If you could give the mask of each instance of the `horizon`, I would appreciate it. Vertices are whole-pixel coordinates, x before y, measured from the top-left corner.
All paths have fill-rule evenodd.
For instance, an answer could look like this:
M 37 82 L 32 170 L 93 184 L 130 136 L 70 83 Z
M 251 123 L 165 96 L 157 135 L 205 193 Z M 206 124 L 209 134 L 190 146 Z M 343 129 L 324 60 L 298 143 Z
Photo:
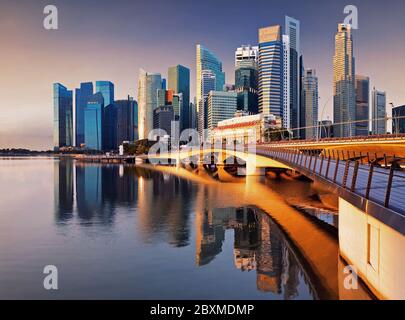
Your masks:
M 212 20 L 195 13 L 206 11 L 214 1 L 194 4 L 182 0 L 172 1 L 129 2 L 123 0 L 112 3 L 105 1 L 55 1 L 59 16 L 59 30 L 45 30 L 42 25 L 44 17 L 43 9 L 48 3 L 42 0 L 35 3 L 25 0 L 18 3 L 7 0 L 0 4 L 0 37 L 7 45 L 1 54 L 0 67 L 3 75 L 0 79 L 0 99 L 2 103 L 0 115 L 0 148 L 23 148 L 41 150 L 52 150 L 52 127 L 53 107 L 52 84 L 58 82 L 73 91 L 81 82 L 107 80 L 115 83 L 116 101 L 130 95 L 137 99 L 138 74 L 140 67 L 151 73 L 159 73 L 167 80 L 167 70 L 170 66 L 180 64 L 190 69 L 190 102 L 195 98 L 195 45 L 200 42 L 217 55 L 222 62 L 226 77 L 226 83 L 234 83 L 234 55 L 236 48 L 244 44 L 256 45 L 258 28 L 278 24 L 284 29 L 284 17 L 288 15 L 301 21 L 301 47 L 305 69 L 315 69 L 319 78 L 320 110 L 332 94 L 334 39 L 338 24 L 346 18 L 343 9 L 348 3 L 341 1 L 322 3 L 312 0 L 304 3 L 297 1 L 259 1 L 250 11 L 236 1 L 221 1 L 216 4 Z M 354 31 L 354 54 L 356 62 L 356 74 L 370 77 L 370 87 L 387 92 L 387 112 L 391 101 L 396 106 L 405 104 L 404 76 L 405 62 L 402 56 L 405 49 L 405 43 L 395 40 L 404 39 L 405 21 L 400 17 L 405 8 L 405 2 L 393 0 L 385 12 L 380 12 L 380 1 L 350 1 L 359 9 L 359 30 Z M 332 100 L 328 103 L 324 118 L 332 118 Z M 238 19 L 240 15 L 246 15 L 246 19 Z M 379 28 L 383 20 L 385 28 Z

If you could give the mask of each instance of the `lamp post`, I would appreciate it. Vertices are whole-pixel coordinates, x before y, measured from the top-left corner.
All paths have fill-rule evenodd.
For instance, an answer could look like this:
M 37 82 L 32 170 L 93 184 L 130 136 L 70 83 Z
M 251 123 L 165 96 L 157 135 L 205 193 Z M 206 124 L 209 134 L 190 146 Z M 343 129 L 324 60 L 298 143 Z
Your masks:
M 321 116 L 319 121 L 318 119 L 318 124 L 317 128 L 318 126 L 317 133 L 317 141 L 319 141 L 321 134 L 321 126 L 323 125 L 321 125 L 324 113 L 326 106 L 330 101 L 333 97 L 333 96 L 334 95 L 330 96 L 323 106 L 321 113 Z

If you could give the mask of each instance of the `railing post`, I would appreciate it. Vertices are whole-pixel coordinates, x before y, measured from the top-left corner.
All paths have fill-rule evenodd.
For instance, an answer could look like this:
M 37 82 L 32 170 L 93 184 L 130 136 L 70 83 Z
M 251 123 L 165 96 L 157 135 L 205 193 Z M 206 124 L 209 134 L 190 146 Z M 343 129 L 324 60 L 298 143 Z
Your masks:
M 355 163 L 353 174 L 351 189 L 351 192 L 355 192 L 356 185 L 358 173 L 359 166 L 359 162 L 357 160 Z
M 343 188 L 346 188 L 347 186 L 347 182 L 348 176 L 350 165 L 350 160 L 347 160 L 345 166 L 343 179 L 342 184 Z
M 363 165 L 363 158 L 361 150 L 360 153 L 360 159 L 361 163 L 359 164 Z
M 333 182 L 336 183 L 337 176 L 339 165 L 340 160 L 339 158 L 339 156 L 336 161 L 336 165 L 334 175 Z
M 316 166 L 318 158 L 319 157 L 315 155 L 314 160 L 313 172 L 316 173 Z
M 368 163 L 370 166 L 371 161 L 370 160 L 369 152 L 367 152 L 367 157 Z
M 369 170 L 368 180 L 366 190 L 365 198 L 368 199 L 369 199 L 370 191 L 372 183 L 372 179 L 373 175 L 374 167 L 375 166 L 374 163 L 371 163 Z
M 322 176 L 322 172 L 324 160 L 324 157 L 325 156 L 321 155 L 321 162 L 320 166 L 319 175 Z
M 385 200 L 385 207 L 388 208 L 389 206 L 390 197 L 391 193 L 392 185 L 394 174 L 394 166 L 391 165 L 390 170 L 387 186 Z
M 329 154 L 327 165 L 325 176 L 328 180 L 328 178 L 330 165 L 331 159 L 330 155 Z
M 387 157 L 385 153 L 384 156 L 384 167 L 387 168 Z

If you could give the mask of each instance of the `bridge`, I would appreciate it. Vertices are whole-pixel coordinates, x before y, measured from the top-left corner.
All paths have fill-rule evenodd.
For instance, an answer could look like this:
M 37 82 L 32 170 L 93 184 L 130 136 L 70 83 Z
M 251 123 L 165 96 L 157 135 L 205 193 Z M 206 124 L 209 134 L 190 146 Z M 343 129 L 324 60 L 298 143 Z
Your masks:
M 405 277 L 401 271 L 405 261 L 405 254 L 403 250 L 405 242 L 405 173 L 401 170 L 402 156 L 405 145 L 405 137 L 386 137 L 383 144 L 380 137 L 374 140 L 344 139 L 332 143 L 325 141 L 286 142 L 255 145 L 255 151 L 245 146 L 243 150 L 213 147 L 206 149 L 196 149 L 158 154 L 155 158 L 170 159 L 179 165 L 186 160 L 197 156 L 200 164 L 206 156 L 214 158 L 218 166 L 226 165 L 227 159 L 234 158 L 241 159 L 246 169 L 246 175 L 264 174 L 264 168 L 278 168 L 295 171 L 311 179 L 339 197 L 339 242 L 340 254 L 349 264 L 354 266 L 357 273 L 378 297 L 390 299 L 405 299 Z M 389 149 L 378 149 L 378 152 L 370 152 L 369 147 L 374 144 L 385 145 Z M 386 154 L 386 150 L 395 150 L 398 154 Z M 346 146 L 344 151 L 330 148 Z M 365 152 L 360 151 L 363 147 L 368 147 Z M 349 149 L 354 145 L 355 151 Z

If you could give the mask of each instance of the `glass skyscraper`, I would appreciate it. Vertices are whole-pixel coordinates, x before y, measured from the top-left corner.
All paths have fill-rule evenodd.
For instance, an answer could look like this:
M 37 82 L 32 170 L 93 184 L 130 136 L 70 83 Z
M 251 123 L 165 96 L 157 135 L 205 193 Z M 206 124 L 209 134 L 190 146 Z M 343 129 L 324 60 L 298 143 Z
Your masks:
M 202 96 L 200 100 L 199 110 L 197 111 L 198 123 L 198 131 L 201 138 L 205 138 L 204 133 L 204 129 L 208 129 L 208 95 L 210 91 L 216 91 L 216 76 L 214 72 L 210 70 L 203 70 L 201 74 L 201 88 Z
M 334 73 L 334 80 L 333 84 L 334 92 L 334 135 L 337 137 L 346 137 L 355 135 L 356 126 L 353 122 L 356 118 L 355 78 L 355 60 L 353 54 L 353 42 L 351 26 L 344 24 L 338 24 L 338 31 L 335 37 L 335 54 L 333 59 Z
M 317 138 L 318 118 L 318 79 L 315 70 L 311 69 L 305 70 L 305 74 L 302 80 L 303 88 L 302 105 L 305 109 L 305 136 L 301 138 L 309 139 Z
M 75 89 L 75 119 L 76 141 L 75 145 L 78 147 L 84 143 L 84 114 L 86 106 L 89 99 L 93 94 L 93 83 L 91 82 L 80 83 L 80 88 Z
M 162 79 L 160 74 L 156 73 L 149 73 L 142 69 L 140 71 L 138 83 L 138 125 L 139 139 L 147 139 L 149 133 L 153 128 L 153 112 L 158 106 L 158 98 L 157 93 L 159 89 L 162 89 Z
M 273 114 L 274 115 L 281 118 L 283 114 L 283 46 L 281 34 L 281 26 L 277 25 L 259 29 L 259 111 L 265 115 Z
M 216 55 L 202 45 L 197 43 L 196 50 L 196 104 L 198 116 L 198 130 L 201 137 L 203 130 L 207 128 L 206 115 L 207 108 L 206 105 L 206 99 L 209 92 L 207 90 L 207 86 L 204 86 L 204 82 L 207 78 L 209 73 L 209 77 L 211 80 L 215 78 L 214 88 L 210 90 L 222 91 L 225 83 L 225 74 L 222 70 L 222 63 L 216 56 Z M 205 73 L 205 79 L 204 81 L 203 73 Z
M 375 90 L 377 89 L 373 88 L 372 95 L 372 133 L 377 135 L 382 134 L 387 134 L 386 109 L 386 92 Z
M 219 122 L 234 117 L 237 107 L 237 92 L 210 91 L 208 98 L 208 128 L 211 135 L 212 130 L 216 128 Z
M 84 121 L 85 125 L 85 140 L 86 148 L 93 150 L 103 150 L 103 141 L 104 119 L 104 102 L 103 95 L 99 92 L 91 97 L 88 101 L 85 111 Z
M 134 113 L 137 112 L 137 108 L 135 107 L 136 103 L 132 97 L 128 96 L 127 100 L 116 100 L 114 104 L 115 104 L 117 111 L 117 146 L 121 145 L 125 141 L 132 141 L 136 139 L 137 134 L 135 134 L 135 125 L 134 121 L 135 121 Z
M 182 103 L 181 110 L 179 110 L 180 118 L 180 126 L 181 130 L 190 128 L 190 116 L 191 116 L 189 108 L 190 100 L 190 69 L 181 65 L 177 65 L 169 68 L 168 73 L 168 89 L 173 91 L 176 94 L 182 94 Z
M 69 146 L 73 146 L 73 108 L 72 104 L 73 100 L 73 93 L 60 83 L 56 83 L 53 85 L 54 107 L 54 118 L 53 143 L 56 150 L 61 147 Z
M 104 112 L 103 145 L 103 149 L 108 151 L 117 149 L 117 112 L 116 108 L 114 104 L 114 84 L 109 81 L 96 81 L 96 91 L 102 94 L 104 101 Z
M 356 136 L 367 136 L 369 133 L 369 97 L 370 93 L 369 86 L 370 80 L 369 82 L 369 77 L 362 76 L 360 75 L 356 75 L 355 80 L 356 80 L 355 84 L 356 96 Z

